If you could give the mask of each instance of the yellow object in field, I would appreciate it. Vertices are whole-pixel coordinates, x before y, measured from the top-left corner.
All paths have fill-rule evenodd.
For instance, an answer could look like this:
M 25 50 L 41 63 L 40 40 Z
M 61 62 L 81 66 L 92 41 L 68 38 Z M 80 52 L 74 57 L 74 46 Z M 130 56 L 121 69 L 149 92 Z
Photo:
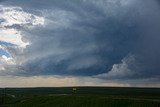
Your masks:
M 72 88 L 72 93 L 75 94 L 77 89 L 76 88 Z
M 74 94 L 75 94 L 77 90 L 76 88 L 72 88 L 73 95 Z
M 73 92 L 74 91 L 78 90 L 76 88 L 72 88 Z

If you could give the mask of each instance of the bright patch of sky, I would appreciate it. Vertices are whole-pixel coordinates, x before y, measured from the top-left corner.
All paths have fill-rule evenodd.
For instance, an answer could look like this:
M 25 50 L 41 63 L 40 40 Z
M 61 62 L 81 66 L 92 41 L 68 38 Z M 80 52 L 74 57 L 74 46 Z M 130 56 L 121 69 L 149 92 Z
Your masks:
M 22 34 L 22 31 L 25 29 L 31 29 L 35 27 L 36 26 L 45 24 L 44 23 L 44 18 L 42 17 L 37 16 L 24 11 L 23 10 L 21 7 L 10 6 L 6 6 L 0 5 L 0 68 L 1 66 L 2 70 L 5 70 L 6 66 L 13 65 L 14 63 L 15 65 L 14 60 L 10 52 L 9 50 L 8 52 L 8 48 L 12 48 L 16 47 L 18 48 L 25 49 L 28 44 L 29 46 L 29 42 L 24 38 L 24 34 Z
M 7 52 L 2 49 L 0 49 L 0 56 L 4 55 L 8 57 L 10 57 L 10 56 Z

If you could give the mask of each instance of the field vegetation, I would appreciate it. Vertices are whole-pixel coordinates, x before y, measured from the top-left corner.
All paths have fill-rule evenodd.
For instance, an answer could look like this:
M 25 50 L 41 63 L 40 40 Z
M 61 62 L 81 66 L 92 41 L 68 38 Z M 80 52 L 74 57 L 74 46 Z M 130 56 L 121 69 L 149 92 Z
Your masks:
M 1 92 L 0 99 L 0 107 L 160 107 L 160 89 L 158 88 L 129 88 L 99 87 L 61 87 L 57 88 L 10 88 L 0 89 L 0 94 Z

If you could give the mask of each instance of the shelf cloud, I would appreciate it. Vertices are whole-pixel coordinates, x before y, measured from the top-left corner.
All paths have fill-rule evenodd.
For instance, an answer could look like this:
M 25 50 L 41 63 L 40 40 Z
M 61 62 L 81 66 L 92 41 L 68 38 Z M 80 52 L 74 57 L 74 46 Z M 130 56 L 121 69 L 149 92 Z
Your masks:
M 25 78 L 35 76 L 54 76 L 56 75 L 69 78 L 70 76 L 73 78 L 91 78 L 90 80 L 98 79 L 98 81 L 109 81 L 113 80 L 114 81 L 118 80 L 123 81 L 127 80 L 134 85 L 133 81 L 137 79 L 141 81 L 146 80 L 159 81 L 160 71 L 160 52 L 159 48 L 160 44 L 160 30 L 159 32 L 160 24 L 160 5 L 158 0 L 84 0 L 66 0 L 62 1 L 54 0 L 41 0 L 37 1 L 29 0 L 15 0 L 14 2 L 9 0 L 2 0 L 0 7 L 0 61 L 0 75 L 5 76 L 21 76 Z

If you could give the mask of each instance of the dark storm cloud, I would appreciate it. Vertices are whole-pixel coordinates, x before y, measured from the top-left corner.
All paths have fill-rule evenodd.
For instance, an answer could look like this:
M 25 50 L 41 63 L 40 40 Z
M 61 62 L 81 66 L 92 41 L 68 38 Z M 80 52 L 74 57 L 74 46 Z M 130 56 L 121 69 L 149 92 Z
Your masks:
M 159 5 L 156 0 L 135 0 L 101 0 L 97 1 L 91 0 L 80 0 L 76 1 L 70 0 L 65 1 L 51 0 L 41 0 L 37 1 L 29 0 L 16 0 L 14 2 L 10 1 L 2 2 L 6 5 L 11 5 L 18 6 L 22 7 L 25 11 L 41 16 L 45 17 L 45 25 L 41 27 L 34 28 L 33 30 L 28 30 L 23 28 L 24 32 L 24 38 L 28 40 L 31 44 L 24 50 L 22 54 L 17 56 L 19 50 L 17 51 L 10 49 L 12 54 L 14 53 L 13 57 L 21 59 L 22 58 L 26 58 L 26 61 L 21 65 L 25 75 L 60 75 L 93 76 L 98 75 L 98 77 L 106 79 L 119 78 L 138 78 L 142 77 L 145 78 L 156 77 L 160 75 L 159 69 L 160 59 L 160 53 L 159 49 L 160 43 L 159 31 L 160 25 L 160 9 Z
M 0 0 L 0 2 L 6 1 L 4 0 Z

